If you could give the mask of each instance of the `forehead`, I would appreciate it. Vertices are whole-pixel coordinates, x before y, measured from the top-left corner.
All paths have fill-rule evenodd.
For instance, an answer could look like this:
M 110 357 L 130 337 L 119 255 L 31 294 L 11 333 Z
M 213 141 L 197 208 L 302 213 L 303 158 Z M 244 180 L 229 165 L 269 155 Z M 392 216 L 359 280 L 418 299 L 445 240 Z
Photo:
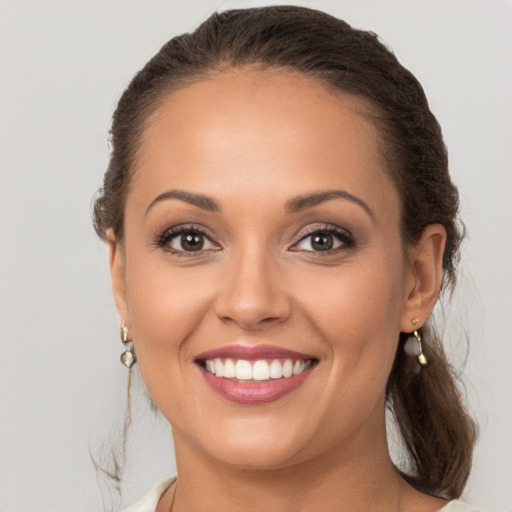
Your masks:
M 315 79 L 286 72 L 272 70 L 232 69 L 180 89 L 169 94 L 149 118 L 139 146 L 134 182 L 138 195 L 148 195 L 145 201 L 169 188 L 191 189 L 220 197 L 234 193 L 256 200 L 288 197 L 316 189 L 341 188 L 357 195 L 374 195 L 373 202 L 381 201 L 383 188 L 394 193 L 394 188 L 384 169 L 379 147 L 379 132 L 364 114 L 370 110 L 362 99 L 352 95 L 332 92 Z

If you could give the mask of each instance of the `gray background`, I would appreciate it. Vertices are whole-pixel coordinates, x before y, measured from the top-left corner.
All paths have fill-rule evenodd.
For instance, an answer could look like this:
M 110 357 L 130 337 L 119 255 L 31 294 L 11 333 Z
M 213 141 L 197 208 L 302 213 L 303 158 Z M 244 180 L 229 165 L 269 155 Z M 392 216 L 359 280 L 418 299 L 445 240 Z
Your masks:
M 273 2 L 202 0 L 193 1 L 48 1 L 0 0 L 0 512 L 99 511 L 103 505 L 88 450 L 99 453 L 116 441 L 123 416 L 127 373 L 117 360 L 122 349 L 118 336 L 118 321 L 111 297 L 105 247 L 95 238 L 90 219 L 91 198 L 100 184 L 107 159 L 109 121 L 118 97 L 136 70 L 171 36 L 192 29 L 215 9 L 267 5 Z M 482 428 L 472 476 L 464 498 L 491 511 L 512 511 L 512 407 L 512 347 L 510 329 L 512 310 L 512 209 L 510 196 L 512 192 L 512 2 L 502 0 L 384 1 L 295 1 L 330 12 L 355 26 L 376 31 L 421 81 L 447 138 L 453 177 L 461 190 L 462 214 L 470 235 L 463 248 L 461 285 L 447 314 L 447 331 L 465 329 L 471 338 L 465 371 L 468 400 Z M 139 497 L 157 480 L 175 472 L 170 435 L 164 422 L 155 422 L 139 390 L 127 473 L 126 502 Z M 446 348 L 455 364 L 465 363 L 465 346 L 457 336 Z M 108 489 L 103 485 L 103 497 L 109 502 Z

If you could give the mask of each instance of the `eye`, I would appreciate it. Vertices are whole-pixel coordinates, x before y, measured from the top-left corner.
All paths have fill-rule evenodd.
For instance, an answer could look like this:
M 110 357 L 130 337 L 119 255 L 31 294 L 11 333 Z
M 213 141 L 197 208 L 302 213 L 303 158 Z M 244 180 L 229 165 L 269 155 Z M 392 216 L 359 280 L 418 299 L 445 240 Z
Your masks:
M 352 235 L 347 231 L 337 227 L 327 227 L 320 229 L 316 229 L 303 236 L 299 243 L 293 247 L 299 247 L 299 250 L 318 252 L 328 254 L 335 254 L 345 249 L 350 248 L 355 246 L 355 241 Z M 290 250 L 298 250 L 293 248 Z
M 200 228 L 196 226 L 178 226 L 170 229 L 160 236 L 156 245 L 174 254 L 185 255 L 194 255 L 186 253 L 196 253 L 209 250 L 215 250 L 219 247 L 212 242 L 206 233 Z

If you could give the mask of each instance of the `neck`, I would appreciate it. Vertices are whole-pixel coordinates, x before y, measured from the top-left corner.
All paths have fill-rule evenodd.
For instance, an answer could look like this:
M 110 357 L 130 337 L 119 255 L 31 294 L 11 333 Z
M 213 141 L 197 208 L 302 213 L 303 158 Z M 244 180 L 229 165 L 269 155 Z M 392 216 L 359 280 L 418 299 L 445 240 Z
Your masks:
M 268 512 L 296 512 L 318 510 L 325 512 L 338 511 L 342 508 L 353 511 L 363 510 L 396 511 L 402 508 L 400 504 L 407 484 L 403 481 L 390 459 L 386 441 L 385 427 L 378 436 L 373 435 L 370 440 L 363 435 L 347 444 L 331 447 L 320 455 L 295 464 L 274 469 L 252 469 L 225 465 L 211 458 L 189 443 L 186 438 L 174 433 L 179 480 L 175 490 L 172 512 L 181 512 L 241 510 L 248 512 L 264 510 Z

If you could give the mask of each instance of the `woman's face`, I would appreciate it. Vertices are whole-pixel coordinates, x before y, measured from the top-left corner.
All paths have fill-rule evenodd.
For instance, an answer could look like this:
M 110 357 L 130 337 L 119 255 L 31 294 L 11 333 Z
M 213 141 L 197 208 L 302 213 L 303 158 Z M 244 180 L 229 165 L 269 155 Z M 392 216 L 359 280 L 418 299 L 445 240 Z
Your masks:
M 142 375 L 157 406 L 172 425 L 178 452 L 189 449 L 224 463 L 249 468 L 279 468 L 373 440 L 384 433 L 384 394 L 400 331 L 411 330 L 410 296 L 415 277 L 404 255 L 399 229 L 400 203 L 394 187 L 384 169 L 375 128 L 362 116 L 363 102 L 346 94 L 334 95 L 313 79 L 278 72 L 241 69 L 226 72 L 172 93 L 150 119 L 140 147 L 138 165 L 126 200 L 124 244 L 117 247 L 111 241 L 112 271 L 117 305 L 122 319 L 128 324 Z M 289 361 L 303 372 L 288 378 Z

